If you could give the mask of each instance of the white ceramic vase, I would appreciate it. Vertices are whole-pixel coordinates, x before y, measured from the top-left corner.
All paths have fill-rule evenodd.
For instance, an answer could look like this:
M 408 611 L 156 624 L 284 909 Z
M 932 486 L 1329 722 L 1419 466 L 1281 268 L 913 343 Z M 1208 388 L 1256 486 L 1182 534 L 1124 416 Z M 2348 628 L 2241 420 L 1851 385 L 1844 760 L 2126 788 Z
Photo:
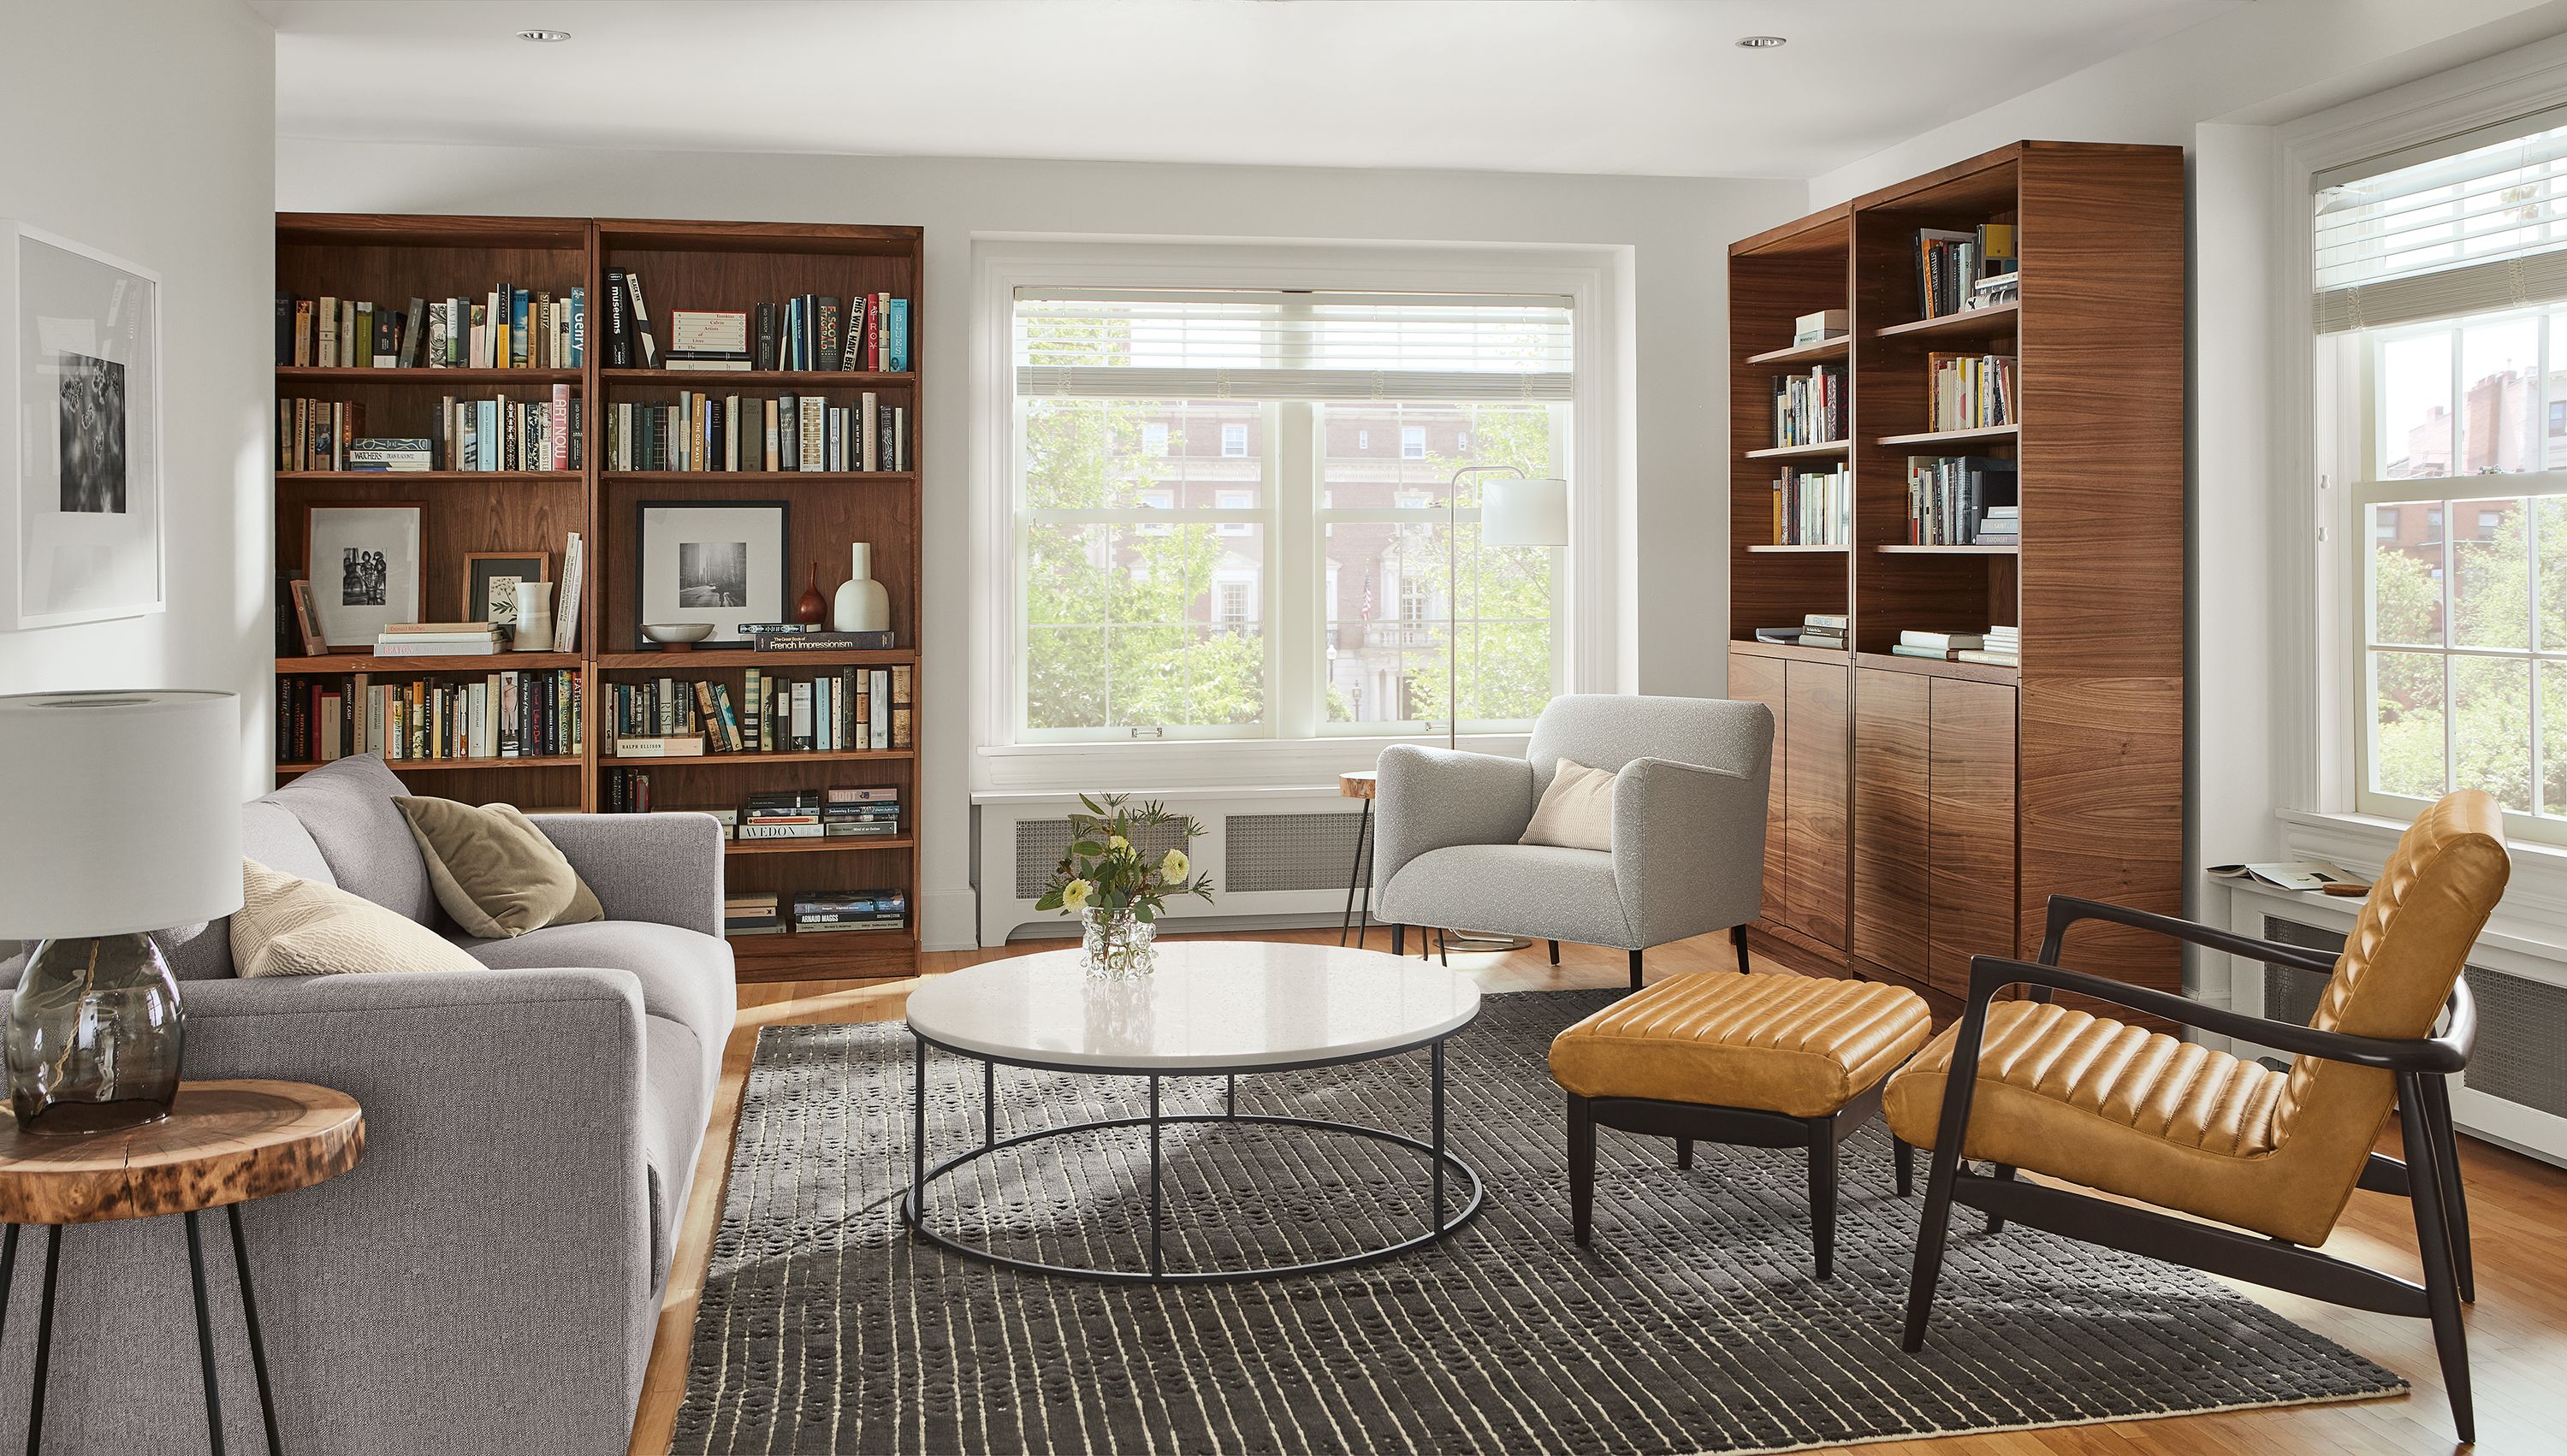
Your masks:
M 890 607 L 887 590 L 870 576 L 870 543 L 852 543 L 852 569 L 850 578 L 836 589 L 830 626 L 837 632 L 878 632 L 890 628 Z
M 516 617 L 512 642 L 512 650 L 534 652 L 551 651 L 554 634 L 552 595 L 555 583 L 547 581 L 521 581 L 516 584 Z

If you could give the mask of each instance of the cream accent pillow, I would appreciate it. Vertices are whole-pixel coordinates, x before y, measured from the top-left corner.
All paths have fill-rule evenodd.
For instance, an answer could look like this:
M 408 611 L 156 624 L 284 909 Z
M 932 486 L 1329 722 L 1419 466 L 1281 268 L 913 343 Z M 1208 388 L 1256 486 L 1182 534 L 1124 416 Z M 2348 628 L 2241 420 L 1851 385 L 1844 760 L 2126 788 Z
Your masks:
M 1616 773 L 1583 765 L 1562 756 L 1556 762 L 1555 776 L 1518 842 L 1610 852 L 1612 845 L 1613 795 Z
M 476 806 L 442 798 L 394 797 L 420 846 L 436 900 L 466 933 L 477 939 L 512 938 L 549 925 L 603 921 L 603 909 L 558 848 L 518 808 L 503 804 Z
M 435 933 L 398 913 L 336 887 L 276 871 L 249 859 L 243 861 L 244 905 L 229 918 L 228 937 L 237 975 L 242 977 L 303 976 L 412 971 L 481 971 L 473 958 Z

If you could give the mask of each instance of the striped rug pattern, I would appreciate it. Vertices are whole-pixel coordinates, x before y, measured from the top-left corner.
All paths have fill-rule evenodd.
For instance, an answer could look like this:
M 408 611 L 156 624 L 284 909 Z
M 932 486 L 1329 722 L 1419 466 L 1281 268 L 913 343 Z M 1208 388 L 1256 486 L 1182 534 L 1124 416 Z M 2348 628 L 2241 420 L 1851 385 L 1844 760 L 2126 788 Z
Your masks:
M 1812 1278 L 1800 1154 L 1701 1145 L 1693 1171 L 1675 1170 L 1669 1143 L 1600 1131 L 1595 1245 L 1583 1252 L 1568 1241 L 1562 1100 L 1544 1065 L 1552 1035 L 1618 995 L 1602 991 L 1497 996 L 1449 1048 L 1452 1145 L 1489 1180 L 1489 1207 L 1444 1246 L 1333 1275 L 1221 1286 L 1152 1289 L 1018 1275 L 910 1245 L 893 1202 L 908 1180 L 911 1044 L 900 1023 L 766 1028 L 750 1074 L 672 1453 L 1210 1452 L 1739 1453 L 2391 1395 L 2403 1379 L 2199 1275 L 2017 1228 L 1991 1237 L 1960 1213 L 1927 1352 L 1905 1356 L 1895 1343 L 1920 1201 L 1892 1198 L 1886 1139 L 1875 1125 L 1845 1147 L 1837 1278 Z M 1195 1126 L 1168 1134 L 1166 1238 L 1170 1267 L 1312 1258 L 1402 1238 L 1425 1218 L 1424 1159 L 1372 1141 L 1274 1129 Z M 1038 1259 L 1143 1267 L 1148 1213 L 1145 1134 L 1075 1134 L 991 1160 L 942 1184 L 938 1228 Z M 1424 1133 L 1428 1060 L 1421 1054 L 1241 1081 L 1240 1110 L 1320 1116 Z M 1147 1109 L 1143 1081 L 999 1071 L 998 1135 Z M 930 1146 L 957 1153 L 982 1137 L 982 1064 L 939 1055 L 930 1061 Z M 1166 1082 L 1169 1110 L 1219 1111 L 1218 1078 Z

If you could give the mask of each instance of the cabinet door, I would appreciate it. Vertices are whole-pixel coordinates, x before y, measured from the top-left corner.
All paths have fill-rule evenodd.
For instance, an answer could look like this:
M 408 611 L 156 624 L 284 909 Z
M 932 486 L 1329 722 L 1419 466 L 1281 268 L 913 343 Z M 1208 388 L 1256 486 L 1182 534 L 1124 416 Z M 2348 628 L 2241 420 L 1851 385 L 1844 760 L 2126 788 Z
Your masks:
M 2017 691 L 2009 686 L 1937 678 L 1931 682 L 1928 744 L 1929 981 L 1935 988 L 1958 995 L 1967 992 L 1969 958 L 1976 954 L 2017 955 Z
M 1936 680 L 1912 673 L 1858 668 L 1854 674 L 1854 760 L 1853 810 L 1853 949 L 1857 956 L 1885 969 L 1920 980 L 1928 979 L 1929 786 L 1928 747 L 1929 692 Z
M 1824 944 L 1841 949 L 1848 944 L 1849 892 L 1848 751 L 1849 670 L 1841 665 L 1794 661 L 1787 664 L 1787 720 L 1790 773 L 1786 796 L 1790 923 Z
M 1733 652 L 1730 665 L 1730 696 L 1733 700 L 1760 703 L 1770 708 L 1776 723 L 1766 819 L 1766 837 L 1763 874 L 1763 916 L 1782 924 L 1797 924 L 1791 909 L 1788 866 L 1788 814 L 1786 809 L 1789 778 L 1788 696 L 1784 661 L 1765 656 Z

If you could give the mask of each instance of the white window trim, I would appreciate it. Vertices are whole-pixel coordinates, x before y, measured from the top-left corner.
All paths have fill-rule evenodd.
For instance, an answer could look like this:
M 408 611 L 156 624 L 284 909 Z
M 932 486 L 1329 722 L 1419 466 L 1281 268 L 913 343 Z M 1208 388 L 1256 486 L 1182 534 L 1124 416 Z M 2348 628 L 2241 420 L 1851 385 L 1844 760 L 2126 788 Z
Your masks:
M 2272 213 L 2280 280 L 2272 295 L 2273 476 L 2279 490 L 2273 558 L 2272 640 L 2303 649 L 2274 654 L 2279 687 L 2272 703 L 2276 809 L 2287 854 L 2328 858 L 2368 874 L 2384 863 L 2405 823 L 2360 811 L 2355 683 L 2361 681 L 2360 556 L 2364 529 L 2348 485 L 2359 473 L 2360 380 L 2337 368 L 2334 344 L 2315 332 L 2310 224 L 2313 178 L 2322 171 L 2537 111 L 2567 96 L 2567 41 L 2559 39 L 2433 76 L 2278 127 L 2279 157 Z M 2513 846 L 2516 873 L 2500 915 L 2547 945 L 2567 944 L 2567 849 L 2522 841 Z M 2315 402 L 2327 393 L 2339 428 L 2321 438 Z
M 1389 742 L 1440 742 L 1444 733 L 1045 743 L 1012 742 L 1012 623 L 1022 607 L 1013 567 L 1012 436 L 1014 425 L 1011 329 L 1017 288 L 1195 286 L 1568 295 L 1571 300 L 1575 379 L 1570 548 L 1563 553 L 1556 589 L 1570 611 L 1561 647 L 1564 692 L 1615 691 L 1621 603 L 1614 577 L 1623 546 L 1617 520 L 1633 489 L 1624 457 L 1628 411 L 1622 407 L 1627 250 L 1617 248 L 1451 244 L 1200 243 L 984 235 L 974 239 L 968 510 L 970 529 L 969 709 L 975 792 L 1323 781 L 1341 770 L 1369 767 Z M 1272 633 L 1316 632 L 1279 610 L 1272 578 L 1261 611 Z M 1522 733 L 1465 734 L 1472 749 L 1499 753 L 1522 752 Z

